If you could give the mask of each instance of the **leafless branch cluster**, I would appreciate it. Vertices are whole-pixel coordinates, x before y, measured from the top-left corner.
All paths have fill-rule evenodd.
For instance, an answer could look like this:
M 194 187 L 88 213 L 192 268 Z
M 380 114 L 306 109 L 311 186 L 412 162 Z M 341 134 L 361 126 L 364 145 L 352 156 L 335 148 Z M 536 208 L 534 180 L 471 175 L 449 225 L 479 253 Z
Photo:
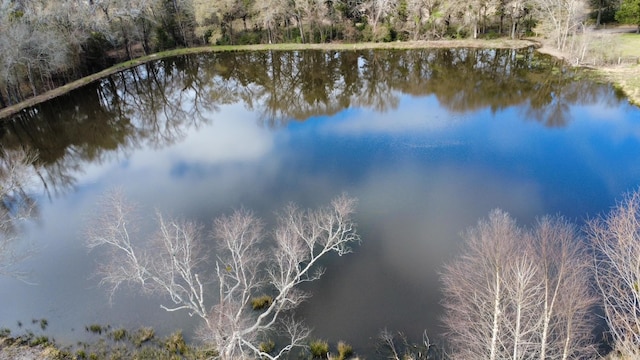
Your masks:
M 591 220 L 588 224 L 588 234 L 595 247 L 594 258 L 595 281 L 602 296 L 605 317 L 609 330 L 614 349 L 625 358 L 640 358 L 640 192 L 636 191 L 628 195 L 606 216 Z
M 440 352 L 428 337 L 426 330 L 423 333 L 423 339 L 422 344 L 418 345 L 410 343 L 403 332 L 393 333 L 386 328 L 381 330 L 378 336 L 378 353 L 384 355 L 387 359 L 394 360 L 417 360 L 440 359 L 448 359 L 447 354 Z
M 466 248 L 460 257 L 447 266 L 443 275 L 446 314 L 445 323 L 449 330 L 455 358 L 474 359 L 576 359 L 587 358 L 595 354 L 591 339 L 594 324 L 591 315 L 595 301 L 589 285 L 588 258 L 574 227 L 560 217 L 545 217 L 530 231 L 522 230 L 507 213 L 495 209 L 486 220 L 480 221 L 477 226 L 464 234 Z
M 165 219 L 161 214 L 157 215 L 158 230 L 151 240 L 153 246 L 145 247 L 137 243 L 139 236 L 135 207 L 128 204 L 119 192 L 107 195 L 101 207 L 102 211 L 87 231 L 87 244 L 88 248 L 107 247 L 112 255 L 99 271 L 103 284 L 108 286 L 112 294 L 123 284 L 137 284 L 147 291 L 168 295 L 174 305 L 161 307 L 168 311 L 187 310 L 205 321 L 198 335 L 204 342 L 215 347 L 221 359 L 238 359 L 258 357 L 273 359 L 281 358 L 294 347 L 302 346 L 310 331 L 291 316 L 290 311 L 298 306 L 308 295 L 299 289 L 300 284 L 318 279 L 323 271 L 317 264 L 319 259 L 332 252 L 342 255 L 351 252 L 351 245 L 360 241 L 352 216 L 355 210 L 356 200 L 345 195 L 333 199 L 330 206 L 314 210 L 301 210 L 292 204 L 279 214 L 277 226 L 272 233 L 272 241 L 268 242 L 263 222 L 250 211 L 242 210 L 215 219 L 210 238 L 216 242 L 216 257 L 213 279 L 208 279 L 204 264 L 209 256 L 202 251 L 203 234 L 200 226 L 192 222 Z M 274 353 L 267 353 L 260 346 L 260 342 L 276 332 L 279 338 L 287 337 L 287 342 Z M 208 287 L 217 287 L 217 302 L 212 306 L 205 305 L 211 300 L 207 295 Z M 260 304 L 252 303 L 259 297 L 265 300 Z

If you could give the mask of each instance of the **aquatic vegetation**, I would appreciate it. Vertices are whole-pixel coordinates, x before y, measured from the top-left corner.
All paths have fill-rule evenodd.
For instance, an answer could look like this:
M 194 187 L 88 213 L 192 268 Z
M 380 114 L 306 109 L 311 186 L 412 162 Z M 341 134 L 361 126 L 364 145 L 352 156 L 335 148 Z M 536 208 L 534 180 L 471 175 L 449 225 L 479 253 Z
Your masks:
M 327 358 L 327 355 L 329 351 L 329 345 L 327 341 L 323 340 L 315 340 L 310 342 L 309 347 L 310 352 L 314 359 L 315 358 Z

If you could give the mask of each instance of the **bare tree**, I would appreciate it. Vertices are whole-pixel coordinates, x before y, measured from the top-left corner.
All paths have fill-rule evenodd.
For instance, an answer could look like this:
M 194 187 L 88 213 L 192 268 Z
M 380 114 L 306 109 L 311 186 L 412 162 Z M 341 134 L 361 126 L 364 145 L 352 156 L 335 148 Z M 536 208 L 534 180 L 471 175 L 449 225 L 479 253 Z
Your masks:
M 543 307 L 541 311 L 542 326 L 540 330 L 539 359 L 573 359 L 588 358 L 595 355 L 592 332 L 594 324 L 593 309 L 597 302 L 595 294 L 591 291 L 590 266 L 583 239 L 577 234 L 575 226 L 561 217 L 546 216 L 539 220 L 534 230 L 534 239 L 530 249 L 534 255 L 543 277 Z
M 483 32 L 486 25 L 487 14 L 494 11 L 496 7 L 496 0 L 474 0 L 467 2 L 445 1 L 442 6 L 443 12 L 449 15 L 450 19 L 469 29 L 470 35 L 475 39 Z
M 507 213 L 495 209 L 486 221 L 480 221 L 478 225 L 465 234 L 465 249 L 459 258 L 446 267 L 443 277 L 446 309 L 445 324 L 449 329 L 455 357 L 469 359 L 581 359 L 595 356 L 591 334 L 594 324 L 590 315 L 595 301 L 590 289 L 586 258 L 579 238 L 573 226 L 561 218 L 544 217 L 532 231 L 521 230 Z
M 528 11 L 530 4 L 523 0 L 511 0 L 503 2 L 504 6 L 501 10 L 502 10 L 503 14 L 509 17 L 511 24 L 510 37 L 515 40 L 518 28 L 518 27 L 522 18 L 524 18 Z
M 375 38 L 378 34 L 377 28 L 379 24 L 383 23 L 386 18 L 391 14 L 398 5 L 397 0 L 367 0 L 360 3 L 360 10 L 366 17 L 368 21 L 372 28 L 372 32 L 375 40 L 379 40 Z
M 437 15 L 441 7 L 441 2 L 434 0 L 407 0 L 406 4 L 408 16 L 405 26 L 406 30 L 414 41 L 419 39 L 427 24 L 431 33 L 439 19 Z
M 268 42 L 271 43 L 276 39 L 275 32 L 277 32 L 278 24 L 286 21 L 290 11 L 289 4 L 286 0 L 274 0 L 270 2 L 257 1 L 253 3 L 252 11 L 256 13 L 256 19 L 267 31 Z
M 565 50 L 570 37 L 577 34 L 588 14 L 588 6 L 585 0 L 535 0 L 534 4 L 540 23 L 539 27 L 549 36 L 558 50 Z
M 443 276 L 444 290 L 445 324 L 450 331 L 450 338 L 456 358 L 475 359 L 488 359 L 509 358 L 510 354 L 502 345 L 504 314 L 507 298 L 505 283 L 508 264 L 515 255 L 518 240 L 522 240 L 523 234 L 508 214 L 499 210 L 495 210 L 490 213 L 488 220 L 479 222 L 477 226 L 464 234 L 466 248 L 458 259 L 446 266 Z
M 606 215 L 589 221 L 587 229 L 590 238 L 595 248 L 594 265 L 596 283 L 601 294 L 604 306 L 604 313 L 613 347 L 624 358 L 640 358 L 640 300 L 640 192 L 636 191 L 626 195 L 622 201 Z
M 290 204 L 279 216 L 278 223 L 272 234 L 272 243 L 265 243 L 267 238 L 262 221 L 249 211 L 241 210 L 214 220 L 211 238 L 217 243 L 214 279 L 208 279 L 202 265 L 208 258 L 200 246 L 203 240 L 201 227 L 192 222 L 167 220 L 158 214 L 159 230 L 153 238 L 154 246 L 144 247 L 135 243 L 139 232 L 135 228 L 139 222 L 135 214 L 135 207 L 127 204 L 120 193 L 106 195 L 101 213 L 87 230 L 89 249 L 105 245 L 112 254 L 100 270 L 102 283 L 109 286 L 112 294 L 121 284 L 137 284 L 147 291 L 168 295 L 174 305 L 162 307 L 168 311 L 185 309 L 205 320 L 198 334 L 204 342 L 215 347 L 221 359 L 238 359 L 256 357 L 275 359 L 281 358 L 294 347 L 302 346 L 310 331 L 291 316 L 290 310 L 296 308 L 308 296 L 298 288 L 301 283 L 318 280 L 324 271 L 317 264 L 319 259 L 332 252 L 342 255 L 351 252 L 350 244 L 360 242 L 352 216 L 355 210 L 355 199 L 343 195 L 333 200 L 330 206 L 314 210 L 302 210 Z M 259 344 L 270 335 L 288 338 L 287 343 L 274 353 L 269 353 Z M 207 294 L 208 286 L 217 287 L 217 294 Z M 206 306 L 212 295 L 216 298 L 215 306 Z
M 322 32 L 322 28 L 329 23 L 329 9 L 327 6 L 326 1 L 320 0 L 295 0 L 293 1 L 295 13 L 300 15 L 299 16 L 303 19 L 305 23 L 309 24 L 309 35 L 307 38 L 307 42 L 313 42 L 314 32 Z M 302 24 L 300 24 L 300 30 L 303 31 Z M 300 36 L 304 39 L 304 35 Z M 324 39 L 320 40 L 324 42 Z

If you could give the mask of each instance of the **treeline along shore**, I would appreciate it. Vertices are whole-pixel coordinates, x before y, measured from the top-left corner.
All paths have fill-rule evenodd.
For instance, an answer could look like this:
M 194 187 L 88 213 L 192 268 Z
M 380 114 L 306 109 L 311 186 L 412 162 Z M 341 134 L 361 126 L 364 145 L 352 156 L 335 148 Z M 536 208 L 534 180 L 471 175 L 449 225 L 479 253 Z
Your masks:
M 605 66 L 637 62 L 637 57 L 615 50 L 611 41 L 600 37 L 598 29 L 614 21 L 635 24 L 633 8 L 626 4 L 637 0 L 612 1 L 570 0 L 498 0 L 469 2 L 418 0 L 305 0 L 283 1 L 227 0 L 217 1 L 195 0 L 89 0 L 83 1 L 61 0 L 28 1 L 10 0 L 0 6 L 0 118 L 115 72 L 156 58 L 194 52 L 232 50 L 302 49 L 317 48 L 324 49 L 446 47 L 516 47 L 529 46 L 531 41 L 513 42 L 519 39 L 536 38 L 554 54 L 559 54 L 568 62 L 575 65 Z M 627 81 L 634 73 L 605 72 L 637 103 L 640 85 Z

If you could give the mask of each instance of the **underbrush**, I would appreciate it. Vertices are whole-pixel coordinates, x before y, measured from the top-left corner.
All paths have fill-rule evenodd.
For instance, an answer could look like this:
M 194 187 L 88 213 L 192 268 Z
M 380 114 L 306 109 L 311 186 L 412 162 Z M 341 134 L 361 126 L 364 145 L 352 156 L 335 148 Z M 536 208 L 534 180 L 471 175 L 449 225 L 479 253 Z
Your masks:
M 201 347 L 188 345 L 179 331 L 164 338 L 157 338 L 153 329 L 144 327 L 133 331 L 128 331 L 122 328 L 112 329 L 109 325 L 92 324 L 85 327 L 86 332 L 96 338 L 89 341 L 78 343 L 72 346 L 61 346 L 53 339 L 41 334 L 37 334 L 30 330 L 18 335 L 14 334 L 7 328 L 0 329 L 0 351 L 9 358 L 32 358 L 56 360 L 76 359 L 81 360 L 87 359 L 92 360 L 146 359 L 169 360 L 181 359 L 186 360 L 202 360 L 211 358 L 216 355 L 215 351 Z
M 215 358 L 218 353 L 213 349 L 186 343 L 181 331 L 177 331 L 167 337 L 157 337 L 153 328 L 147 327 L 142 327 L 138 329 L 113 328 L 109 325 L 93 324 L 85 326 L 85 330 L 90 340 L 80 342 L 70 346 L 64 346 L 56 343 L 54 339 L 42 334 L 48 323 L 46 320 L 33 320 L 33 325 L 40 325 L 39 329 L 31 330 L 25 328 L 22 334 L 14 334 L 9 328 L 0 328 L 0 358 L 21 358 L 51 360 L 127 360 L 131 359 L 142 360 L 201 360 Z M 357 359 L 352 346 L 343 341 L 338 342 L 334 350 L 325 340 L 314 340 L 309 343 L 307 347 L 291 353 L 289 358 L 296 359 L 329 359 L 336 360 Z M 274 350 L 276 345 L 273 340 L 268 340 L 260 344 L 260 349 L 269 354 Z M 22 322 L 18 326 L 22 328 Z

